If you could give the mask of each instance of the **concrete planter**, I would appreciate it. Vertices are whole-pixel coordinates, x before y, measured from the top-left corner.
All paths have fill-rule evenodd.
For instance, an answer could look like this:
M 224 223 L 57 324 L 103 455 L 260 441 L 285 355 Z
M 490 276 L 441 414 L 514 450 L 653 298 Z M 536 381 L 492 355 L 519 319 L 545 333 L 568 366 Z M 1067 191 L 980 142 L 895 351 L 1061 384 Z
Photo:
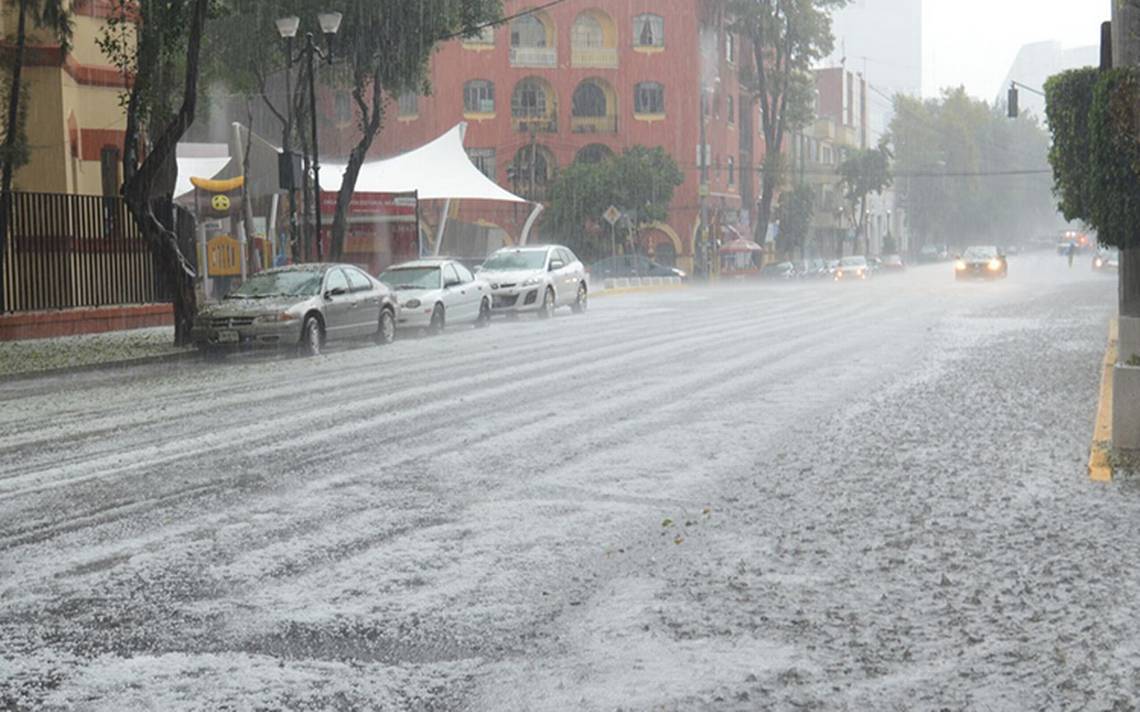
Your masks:
M 1112 444 L 1115 449 L 1133 451 L 1140 451 L 1140 367 L 1126 365 L 1118 362 L 1113 371 L 1113 417 Z M 1122 350 L 1121 357 L 1127 358 Z

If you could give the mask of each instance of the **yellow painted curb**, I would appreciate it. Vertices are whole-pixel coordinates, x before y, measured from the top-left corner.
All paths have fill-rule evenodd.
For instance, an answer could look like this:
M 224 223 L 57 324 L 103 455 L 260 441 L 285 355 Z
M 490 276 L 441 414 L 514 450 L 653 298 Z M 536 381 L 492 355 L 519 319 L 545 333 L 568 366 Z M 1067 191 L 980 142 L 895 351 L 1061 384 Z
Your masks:
M 594 298 L 610 295 L 616 295 L 632 293 L 645 293 L 681 290 L 687 288 L 685 285 L 661 285 L 663 286 L 641 287 L 632 287 L 608 289 L 598 292 L 594 292 L 591 296 Z
M 1094 482 L 1111 482 L 1114 474 L 1110 456 L 1112 437 L 1112 409 L 1114 368 L 1117 356 L 1118 330 L 1118 323 L 1115 319 L 1110 323 L 1108 345 L 1103 363 L 1099 402 L 1088 467 L 1089 475 Z

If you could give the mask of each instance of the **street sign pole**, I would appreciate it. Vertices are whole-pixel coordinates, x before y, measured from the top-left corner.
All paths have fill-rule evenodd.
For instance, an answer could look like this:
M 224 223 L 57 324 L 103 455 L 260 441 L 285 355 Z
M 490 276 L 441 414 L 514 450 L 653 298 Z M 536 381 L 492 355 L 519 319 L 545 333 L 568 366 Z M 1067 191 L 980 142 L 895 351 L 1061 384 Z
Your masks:
M 603 214 L 603 218 L 611 225 L 611 240 L 612 256 L 617 257 L 616 240 L 616 224 L 621 219 L 622 215 L 621 211 L 615 206 L 611 205 Z

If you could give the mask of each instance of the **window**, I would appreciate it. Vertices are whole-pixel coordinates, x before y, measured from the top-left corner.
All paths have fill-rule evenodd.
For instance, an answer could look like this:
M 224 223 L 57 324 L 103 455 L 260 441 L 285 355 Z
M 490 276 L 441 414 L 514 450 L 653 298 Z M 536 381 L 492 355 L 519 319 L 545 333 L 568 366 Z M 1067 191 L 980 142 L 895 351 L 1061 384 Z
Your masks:
M 587 81 L 579 85 L 573 96 L 572 109 L 572 115 L 576 117 L 605 117 L 607 113 L 607 100 L 604 90 L 595 83 Z
M 613 155 L 612 151 L 606 146 L 601 144 L 591 144 L 582 148 L 577 154 L 575 160 L 585 163 L 595 164 L 603 161 L 609 158 Z
M 462 283 L 462 282 L 453 264 L 447 264 L 442 268 L 445 287 L 449 285 Z
M 372 282 L 365 274 L 354 268 L 345 269 L 350 287 L 352 292 L 369 291 L 372 286 Z
M 594 49 L 604 47 L 604 34 L 602 26 L 596 18 L 588 14 L 582 14 L 576 20 L 572 28 L 571 37 L 572 47 L 583 49 Z
M 719 92 L 714 92 L 712 99 L 712 105 L 713 113 L 715 118 L 720 118 L 720 97 Z
M 822 163 L 829 165 L 833 164 L 833 151 L 830 146 L 824 145 L 823 148 L 823 156 Z
M 727 120 L 729 124 L 735 124 L 735 98 L 730 94 L 727 98 Z
M 342 124 L 352 121 L 352 112 L 351 99 L 348 92 L 343 91 L 339 91 L 335 94 L 334 103 L 335 121 Z
M 495 112 L 494 93 L 494 84 L 486 80 L 473 80 L 467 82 L 464 87 L 464 110 L 468 113 L 476 113 L 489 114 Z
M 733 187 L 736 183 L 736 178 L 735 161 L 733 157 L 727 157 L 728 181 L 728 185 Z
M 568 248 L 562 248 L 561 251 L 563 254 L 567 265 L 574 264 L 572 263 L 578 262 L 578 259 L 574 253 Z
M 469 157 L 474 165 L 485 175 L 493 180 L 496 180 L 496 150 L 493 148 L 471 148 L 466 150 Z
M 100 153 L 100 161 L 102 190 L 104 196 L 118 196 L 120 184 L 119 175 L 119 170 L 121 159 L 121 154 L 119 148 L 115 146 L 104 146 Z
M 512 97 L 512 115 L 517 118 L 543 116 L 547 115 L 547 99 L 545 89 L 537 80 L 527 79 L 519 83 Z
M 664 88 L 661 84 L 654 82 L 646 82 L 635 85 L 635 113 L 642 114 L 665 114 Z
M 462 283 L 469 283 L 474 281 L 474 276 L 466 267 L 458 263 L 454 263 L 453 266 L 457 275 Z
M 635 17 L 634 22 L 634 34 L 636 46 L 645 47 L 664 47 L 664 18 L 660 16 L 651 14 L 645 14 Z
M 511 47 L 545 48 L 547 44 L 547 32 L 543 23 L 536 16 L 527 14 L 515 19 L 511 24 Z
M 485 45 L 494 46 L 494 27 L 488 26 L 481 28 L 473 37 L 464 38 L 463 43 L 470 45 Z
M 725 52 L 726 60 L 731 63 L 735 63 L 736 59 L 736 51 L 735 36 L 730 32 L 725 34 Z
M 403 117 L 413 117 L 418 116 L 418 95 L 410 92 L 405 92 L 399 96 L 398 103 L 398 116 Z
M 342 289 L 348 292 L 349 286 L 346 277 L 341 269 L 333 269 L 328 274 L 326 281 L 325 291 L 331 291 L 335 289 Z

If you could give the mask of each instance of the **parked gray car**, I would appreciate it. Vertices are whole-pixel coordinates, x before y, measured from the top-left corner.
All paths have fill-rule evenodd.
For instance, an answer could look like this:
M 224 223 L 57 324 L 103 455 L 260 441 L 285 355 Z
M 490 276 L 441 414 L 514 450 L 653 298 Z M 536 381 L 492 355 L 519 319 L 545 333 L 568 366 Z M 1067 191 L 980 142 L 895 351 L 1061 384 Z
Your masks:
M 239 348 L 265 347 L 296 348 L 301 355 L 318 356 L 324 344 L 331 340 L 372 337 L 380 344 L 390 343 L 394 338 L 398 306 L 392 292 L 388 287 L 355 266 L 340 264 L 300 264 L 253 274 L 219 303 L 202 309 L 196 317 L 191 337 L 200 350 L 208 354 Z

